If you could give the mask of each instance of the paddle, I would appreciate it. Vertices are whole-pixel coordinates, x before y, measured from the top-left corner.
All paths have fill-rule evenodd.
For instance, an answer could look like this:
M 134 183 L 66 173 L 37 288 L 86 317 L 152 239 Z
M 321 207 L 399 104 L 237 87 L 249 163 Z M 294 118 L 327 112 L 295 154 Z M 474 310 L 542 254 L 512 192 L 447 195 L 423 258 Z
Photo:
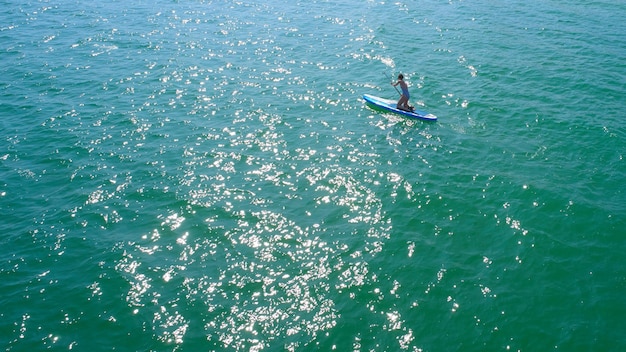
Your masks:
M 393 78 L 385 72 L 383 72 L 387 78 L 389 78 L 393 83 Z M 398 90 L 397 86 L 394 86 L 394 88 L 398 93 L 401 97 L 402 96 L 401 92 Z

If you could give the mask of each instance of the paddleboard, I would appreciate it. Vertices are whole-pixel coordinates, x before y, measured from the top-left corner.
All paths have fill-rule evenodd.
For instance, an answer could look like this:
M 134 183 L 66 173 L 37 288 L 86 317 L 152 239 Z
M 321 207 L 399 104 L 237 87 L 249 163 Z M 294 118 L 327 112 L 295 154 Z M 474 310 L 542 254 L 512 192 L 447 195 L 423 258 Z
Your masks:
M 364 94 L 363 97 L 367 104 L 374 108 L 394 113 L 416 119 L 421 119 L 423 120 L 434 121 L 438 119 L 435 115 L 422 111 L 418 110 L 408 111 L 402 110 L 397 108 L 397 101 L 395 100 L 386 99 L 375 96 L 368 94 Z

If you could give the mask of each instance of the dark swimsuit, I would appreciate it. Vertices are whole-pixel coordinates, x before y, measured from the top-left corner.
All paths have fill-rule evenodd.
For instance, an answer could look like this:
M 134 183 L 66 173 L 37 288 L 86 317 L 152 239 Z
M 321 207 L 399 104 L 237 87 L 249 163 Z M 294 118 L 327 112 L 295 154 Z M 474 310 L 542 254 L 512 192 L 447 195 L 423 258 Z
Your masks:
M 402 89 L 402 94 L 408 99 L 410 98 L 410 94 L 409 93 L 408 88 L 401 87 Z

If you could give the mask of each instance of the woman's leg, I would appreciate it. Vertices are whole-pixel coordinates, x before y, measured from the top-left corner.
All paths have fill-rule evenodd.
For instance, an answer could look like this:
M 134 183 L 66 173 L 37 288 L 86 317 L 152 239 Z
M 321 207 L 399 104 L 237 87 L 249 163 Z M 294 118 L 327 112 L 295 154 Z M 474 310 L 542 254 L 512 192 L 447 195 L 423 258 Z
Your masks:
M 397 106 L 398 109 L 404 109 L 404 110 L 408 109 L 408 98 L 404 95 L 402 95 L 399 100 Z

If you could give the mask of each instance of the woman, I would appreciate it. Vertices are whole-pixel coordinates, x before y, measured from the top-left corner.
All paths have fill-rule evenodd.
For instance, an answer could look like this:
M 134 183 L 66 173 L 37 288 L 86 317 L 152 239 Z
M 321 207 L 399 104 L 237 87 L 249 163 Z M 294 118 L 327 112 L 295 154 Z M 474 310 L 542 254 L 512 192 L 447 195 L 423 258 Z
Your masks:
M 398 81 L 394 83 L 390 83 L 395 87 L 398 85 L 400 85 L 402 92 L 400 99 L 398 100 L 397 107 L 399 109 L 407 111 L 413 111 L 414 108 L 408 104 L 410 96 L 406 82 L 404 82 L 403 78 L 404 78 L 402 74 L 398 74 Z

